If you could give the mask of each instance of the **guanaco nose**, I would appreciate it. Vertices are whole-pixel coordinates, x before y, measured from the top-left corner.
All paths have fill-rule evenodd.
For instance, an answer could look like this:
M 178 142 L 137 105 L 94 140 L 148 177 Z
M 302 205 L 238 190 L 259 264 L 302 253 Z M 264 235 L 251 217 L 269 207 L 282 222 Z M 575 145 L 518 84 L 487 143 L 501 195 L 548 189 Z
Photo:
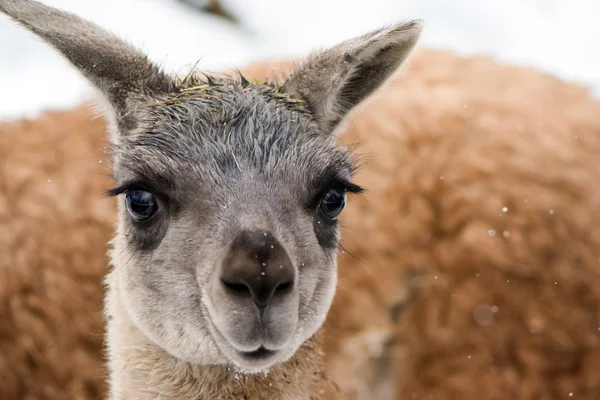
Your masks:
M 278 240 L 269 231 L 242 231 L 234 240 L 223 263 L 221 270 L 221 281 L 229 295 L 252 299 L 261 316 L 270 302 L 277 300 L 282 300 L 292 292 L 295 278 L 295 269 L 287 252 Z

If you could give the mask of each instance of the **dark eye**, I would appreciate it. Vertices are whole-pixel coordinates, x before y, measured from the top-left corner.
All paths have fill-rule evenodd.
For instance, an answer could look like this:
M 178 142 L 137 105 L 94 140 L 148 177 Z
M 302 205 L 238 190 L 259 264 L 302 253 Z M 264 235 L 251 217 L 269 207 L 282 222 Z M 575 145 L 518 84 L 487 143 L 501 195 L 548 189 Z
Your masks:
M 346 194 L 345 190 L 341 189 L 330 189 L 325 196 L 320 204 L 320 208 L 323 214 L 328 218 L 334 220 L 340 214 L 344 207 L 346 203 Z
M 158 205 L 154 196 L 150 192 L 139 190 L 126 191 L 126 208 L 133 219 L 137 221 L 145 221 L 151 218 L 156 212 L 158 208 Z

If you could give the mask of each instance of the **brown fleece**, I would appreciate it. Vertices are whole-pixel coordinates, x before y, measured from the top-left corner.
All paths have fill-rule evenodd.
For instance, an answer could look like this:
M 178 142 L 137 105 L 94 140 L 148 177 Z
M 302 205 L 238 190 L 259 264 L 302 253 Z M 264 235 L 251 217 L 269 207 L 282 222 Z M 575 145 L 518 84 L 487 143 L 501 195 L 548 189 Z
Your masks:
M 105 140 L 104 121 L 92 119 L 91 114 L 82 108 L 71 112 L 45 114 L 38 119 L 0 124 L 0 400 L 21 399 L 98 399 L 104 390 L 105 372 L 102 365 L 104 326 L 102 311 L 103 288 L 102 280 L 107 271 L 107 242 L 112 231 L 115 214 L 113 201 L 103 197 L 103 191 L 111 187 L 103 154 Z

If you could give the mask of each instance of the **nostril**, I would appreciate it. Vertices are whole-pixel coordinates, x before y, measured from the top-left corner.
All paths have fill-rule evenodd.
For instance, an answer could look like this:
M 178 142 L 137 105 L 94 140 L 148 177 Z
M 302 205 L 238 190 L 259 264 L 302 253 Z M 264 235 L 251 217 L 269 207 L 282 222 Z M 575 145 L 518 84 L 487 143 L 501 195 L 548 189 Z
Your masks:
M 293 285 L 293 282 L 285 282 L 278 285 L 275 290 L 275 294 L 277 295 L 284 294 L 290 291 Z
M 242 283 L 235 283 L 229 282 L 223 279 L 222 278 L 222 282 L 224 286 L 232 292 L 242 295 L 251 295 L 250 290 L 246 284 Z
M 267 306 L 267 304 L 265 303 L 261 303 L 254 299 L 253 301 L 255 306 L 256 306 L 258 310 L 262 313 L 264 312 Z

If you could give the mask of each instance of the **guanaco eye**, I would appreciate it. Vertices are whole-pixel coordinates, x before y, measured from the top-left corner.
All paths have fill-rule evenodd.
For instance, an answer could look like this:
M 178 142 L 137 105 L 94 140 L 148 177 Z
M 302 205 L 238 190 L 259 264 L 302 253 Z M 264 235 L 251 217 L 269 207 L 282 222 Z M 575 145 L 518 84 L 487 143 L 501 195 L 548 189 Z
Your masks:
M 148 220 L 155 214 L 158 208 L 158 205 L 154 195 L 149 192 L 140 190 L 132 190 L 126 192 L 126 196 L 125 198 L 127 210 L 133 219 L 139 222 Z
M 332 219 L 336 219 L 343 209 L 346 203 L 346 194 L 345 190 L 341 189 L 330 189 L 325 196 L 321 202 L 320 207 L 321 211 L 327 218 Z

